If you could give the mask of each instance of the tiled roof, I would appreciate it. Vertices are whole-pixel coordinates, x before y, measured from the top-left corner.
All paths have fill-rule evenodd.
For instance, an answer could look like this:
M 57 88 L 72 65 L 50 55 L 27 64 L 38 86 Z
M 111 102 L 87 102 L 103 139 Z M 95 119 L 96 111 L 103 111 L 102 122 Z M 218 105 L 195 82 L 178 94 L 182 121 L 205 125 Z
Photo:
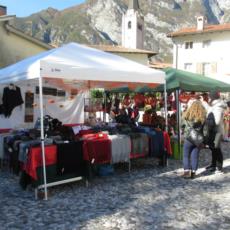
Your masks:
M 167 37 L 176 37 L 186 35 L 209 33 L 213 32 L 217 32 L 230 31 L 230 23 L 226 24 L 212 25 L 206 25 L 203 30 L 197 30 L 197 27 L 188 28 L 184 28 L 175 32 L 174 32 L 167 34 Z
M 8 21 L 15 18 L 15 15 L 1 15 L 0 17 L 0 21 Z
M 168 68 L 166 67 L 171 67 L 174 66 L 170 63 L 155 62 L 150 62 L 149 65 L 150 68 L 161 69 Z
M 143 54 L 156 55 L 157 53 L 152 51 L 139 49 L 135 49 L 127 48 L 120 46 L 104 45 L 86 45 L 92 48 L 94 48 L 107 52 L 109 52 L 114 53 L 112 52 L 121 53 L 136 53 Z

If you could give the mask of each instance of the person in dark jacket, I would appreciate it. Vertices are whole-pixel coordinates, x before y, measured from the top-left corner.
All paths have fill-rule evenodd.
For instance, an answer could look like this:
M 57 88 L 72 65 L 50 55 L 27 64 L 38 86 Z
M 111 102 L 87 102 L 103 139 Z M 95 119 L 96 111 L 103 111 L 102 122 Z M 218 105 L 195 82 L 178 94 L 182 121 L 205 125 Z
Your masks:
M 210 102 L 210 106 L 207 114 L 211 113 L 215 114 L 214 115 L 216 127 L 216 134 L 213 143 L 210 144 L 209 147 L 212 153 L 212 160 L 210 165 L 206 167 L 206 169 L 211 171 L 212 172 L 218 171 L 222 171 L 223 165 L 223 155 L 220 146 L 224 133 L 224 124 L 223 120 L 224 116 L 224 112 L 227 107 L 226 103 L 220 97 L 220 93 L 216 91 L 211 91 L 209 95 L 211 101 Z

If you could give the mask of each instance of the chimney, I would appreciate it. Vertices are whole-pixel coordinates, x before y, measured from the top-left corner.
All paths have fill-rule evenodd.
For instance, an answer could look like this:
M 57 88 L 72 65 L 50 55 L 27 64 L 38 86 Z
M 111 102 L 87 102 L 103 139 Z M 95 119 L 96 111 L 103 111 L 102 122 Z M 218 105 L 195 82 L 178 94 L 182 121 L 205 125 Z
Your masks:
M 7 14 L 7 7 L 0 5 L 0 16 L 3 16 Z
M 197 30 L 203 30 L 204 29 L 205 21 L 205 17 L 203 16 L 198 16 L 197 19 Z

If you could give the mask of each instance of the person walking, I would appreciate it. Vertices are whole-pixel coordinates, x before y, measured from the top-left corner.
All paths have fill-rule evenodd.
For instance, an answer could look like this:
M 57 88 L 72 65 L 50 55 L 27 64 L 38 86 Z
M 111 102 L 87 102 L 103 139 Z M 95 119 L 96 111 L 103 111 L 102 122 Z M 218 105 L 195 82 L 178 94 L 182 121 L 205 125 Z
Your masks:
M 226 103 L 220 97 L 220 93 L 216 91 L 211 91 L 209 95 L 210 99 L 210 106 L 208 110 L 207 117 L 211 113 L 213 113 L 216 127 L 215 129 L 216 131 L 214 141 L 208 145 L 212 153 L 212 160 L 210 165 L 206 167 L 206 169 L 212 172 L 218 171 L 222 171 L 223 165 L 223 156 L 220 145 L 223 138 L 224 132 L 224 112 L 227 107 Z
M 200 149 L 201 149 L 203 140 L 202 135 L 202 130 L 203 124 L 206 118 L 206 110 L 202 104 L 203 103 L 199 100 L 195 100 L 191 105 L 185 112 L 183 116 L 185 129 L 184 130 L 184 136 L 183 157 L 183 166 L 184 170 L 183 177 L 186 178 L 191 178 L 191 179 L 195 178 L 196 172 L 198 168 L 198 161 Z M 191 136 L 192 133 L 196 135 Z

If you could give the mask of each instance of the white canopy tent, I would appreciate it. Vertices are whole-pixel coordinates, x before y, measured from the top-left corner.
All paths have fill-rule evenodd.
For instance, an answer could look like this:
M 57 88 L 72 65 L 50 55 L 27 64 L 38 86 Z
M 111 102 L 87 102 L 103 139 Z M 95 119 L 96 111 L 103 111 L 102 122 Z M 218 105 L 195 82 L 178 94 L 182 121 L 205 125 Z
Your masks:
M 43 79 L 64 89 L 77 88 L 78 90 L 82 90 L 96 87 L 101 88 L 110 89 L 114 87 L 130 87 L 131 89 L 134 87 L 147 85 L 149 87 L 154 87 L 160 84 L 165 84 L 165 73 L 157 70 L 151 69 L 145 66 L 121 57 L 108 53 L 74 43 L 70 43 L 61 47 L 46 51 L 32 57 L 30 57 L 10 66 L 0 70 L 0 84 L 4 84 L 33 79 L 39 79 L 40 116 L 43 117 L 43 94 L 42 96 Z M 47 199 L 46 174 L 45 163 L 44 132 L 43 121 L 41 124 L 41 142 L 43 162 L 44 181 L 45 191 L 45 199 Z M 165 100 L 166 98 L 166 86 L 165 88 Z M 165 111 L 166 107 L 166 99 L 165 102 Z
M 74 43 L 70 43 L 61 47 L 46 51 L 32 57 L 30 57 L 8 67 L 1 69 L 0 74 L 0 83 L 6 83 L 39 78 L 40 77 L 71 79 L 80 80 L 120 82 L 152 83 L 159 84 L 165 84 L 165 76 L 164 72 L 152 69 L 145 66 L 113 54 L 108 53 Z

